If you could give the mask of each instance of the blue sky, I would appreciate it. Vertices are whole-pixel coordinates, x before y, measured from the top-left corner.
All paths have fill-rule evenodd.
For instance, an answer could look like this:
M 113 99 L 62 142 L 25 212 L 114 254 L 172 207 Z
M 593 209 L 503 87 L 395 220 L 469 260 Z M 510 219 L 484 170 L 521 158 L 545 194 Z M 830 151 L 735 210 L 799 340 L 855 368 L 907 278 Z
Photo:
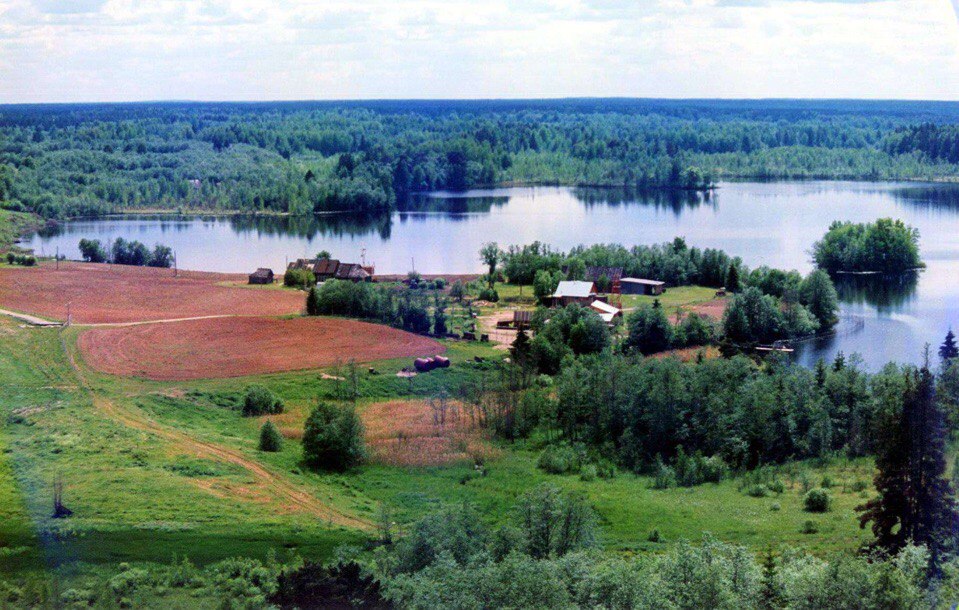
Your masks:
M 806 97 L 959 99 L 959 0 L 543 0 L 513 1 L 420 0 L 326 1 L 308 0 L 0 0 L 0 102 L 126 101 L 168 99 L 225 100 L 416 98 L 498 98 L 588 96 L 698 97 Z

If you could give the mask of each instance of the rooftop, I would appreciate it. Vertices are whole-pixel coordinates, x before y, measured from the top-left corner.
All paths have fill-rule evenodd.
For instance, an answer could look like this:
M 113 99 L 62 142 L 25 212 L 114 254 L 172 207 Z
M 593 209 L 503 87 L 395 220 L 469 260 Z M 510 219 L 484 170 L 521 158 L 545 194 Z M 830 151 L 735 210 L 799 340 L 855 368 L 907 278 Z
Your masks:
M 595 287 L 592 282 L 582 281 L 561 281 L 552 297 L 568 297 L 587 298 L 595 293 Z

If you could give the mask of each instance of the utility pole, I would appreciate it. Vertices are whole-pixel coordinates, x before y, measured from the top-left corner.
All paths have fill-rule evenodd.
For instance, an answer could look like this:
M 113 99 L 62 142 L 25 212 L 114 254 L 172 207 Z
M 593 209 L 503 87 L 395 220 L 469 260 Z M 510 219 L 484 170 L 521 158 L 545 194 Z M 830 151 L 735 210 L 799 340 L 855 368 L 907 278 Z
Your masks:
M 55 258 L 56 262 L 56 268 L 58 271 L 59 267 L 60 258 L 59 253 L 59 248 L 57 245 Z
M 174 277 L 178 277 L 178 273 L 177 260 L 176 253 L 174 250 L 173 254 L 174 272 Z

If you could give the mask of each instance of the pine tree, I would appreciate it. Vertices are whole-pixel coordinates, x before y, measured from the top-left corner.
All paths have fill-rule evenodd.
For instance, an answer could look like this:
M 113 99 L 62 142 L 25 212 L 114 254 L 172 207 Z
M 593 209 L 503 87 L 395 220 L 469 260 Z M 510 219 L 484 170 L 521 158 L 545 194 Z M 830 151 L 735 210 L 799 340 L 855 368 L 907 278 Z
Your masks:
M 272 422 L 268 420 L 261 426 L 259 441 L 259 450 L 266 452 L 279 452 L 282 448 L 282 438 L 277 429 Z
M 939 355 L 944 366 L 949 364 L 955 358 L 959 357 L 959 347 L 957 344 L 956 338 L 950 327 L 944 340 L 939 349 Z
M 877 539 L 869 546 L 894 554 L 910 543 L 925 545 L 931 553 L 931 565 L 935 569 L 951 541 L 953 529 L 958 523 L 953 490 L 946 475 L 945 447 L 947 430 L 944 417 L 936 401 L 935 381 L 927 363 L 921 370 L 907 372 L 906 387 L 901 406 L 878 415 L 877 451 L 875 484 L 880 496 L 859 507 L 861 528 L 872 522 L 871 530 Z
M 736 265 L 732 264 L 729 268 L 726 279 L 725 286 L 726 291 L 733 293 L 738 292 L 740 289 L 739 271 Z
M 760 598 L 760 607 L 764 610 L 778 610 L 784 606 L 782 586 L 779 576 L 775 556 L 771 548 L 763 554 L 762 569 L 762 576 Z

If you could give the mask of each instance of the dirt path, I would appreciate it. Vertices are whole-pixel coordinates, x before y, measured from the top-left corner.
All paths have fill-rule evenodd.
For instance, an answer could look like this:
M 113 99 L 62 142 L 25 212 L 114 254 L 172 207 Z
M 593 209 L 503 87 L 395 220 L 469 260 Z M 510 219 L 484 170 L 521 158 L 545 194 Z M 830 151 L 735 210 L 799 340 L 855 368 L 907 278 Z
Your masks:
M 299 511 L 314 515 L 329 523 L 362 530 L 371 530 L 374 524 L 353 516 L 322 502 L 311 494 L 286 480 L 257 462 L 248 458 L 237 450 L 194 438 L 180 431 L 162 424 L 150 418 L 139 409 L 121 406 L 93 391 L 84 376 L 81 368 L 76 361 L 74 352 L 70 350 L 61 335 L 61 342 L 70 363 L 77 375 L 79 383 L 91 396 L 94 406 L 106 416 L 128 427 L 155 435 L 168 441 L 183 451 L 216 461 L 229 463 L 247 470 L 256 481 L 256 485 L 285 504 Z
M 29 315 L 2 309 L 0 309 L 0 315 L 4 315 L 9 316 L 35 326 L 62 326 L 61 322 L 55 322 Z

